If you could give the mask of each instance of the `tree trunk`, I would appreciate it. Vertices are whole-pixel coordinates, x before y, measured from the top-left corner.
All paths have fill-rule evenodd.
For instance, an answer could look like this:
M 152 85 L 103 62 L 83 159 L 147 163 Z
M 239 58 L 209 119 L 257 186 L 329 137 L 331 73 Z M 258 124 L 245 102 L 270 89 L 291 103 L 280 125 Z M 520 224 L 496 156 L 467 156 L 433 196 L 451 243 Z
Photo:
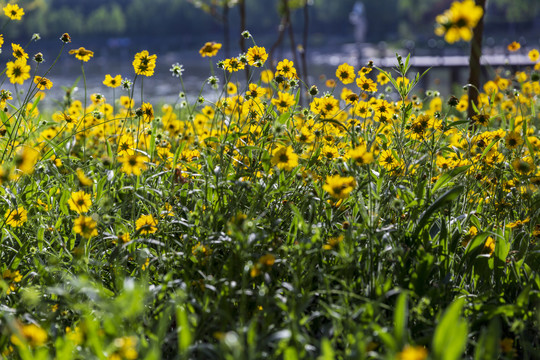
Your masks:
M 475 0 L 476 4 L 482 8 L 483 14 L 475 28 L 473 30 L 473 37 L 470 50 L 469 71 L 469 77 L 468 84 L 469 82 L 468 95 L 469 100 L 467 116 L 472 125 L 473 122 L 472 117 L 476 114 L 472 105 L 478 107 L 478 98 L 480 86 L 480 78 L 481 70 L 480 59 L 482 52 L 482 41 L 484 26 L 484 21 L 486 0 Z

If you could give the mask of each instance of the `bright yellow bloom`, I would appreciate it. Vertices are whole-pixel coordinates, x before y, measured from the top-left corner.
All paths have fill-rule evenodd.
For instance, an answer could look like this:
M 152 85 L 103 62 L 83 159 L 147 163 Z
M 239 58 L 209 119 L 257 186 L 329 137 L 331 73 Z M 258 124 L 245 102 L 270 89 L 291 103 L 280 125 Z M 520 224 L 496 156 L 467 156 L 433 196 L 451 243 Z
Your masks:
M 272 164 L 280 169 L 289 171 L 295 168 L 298 164 L 298 155 L 294 153 L 293 147 L 289 146 L 280 146 L 276 149 L 275 149 L 272 155 L 271 162 Z
M 11 342 L 15 345 L 21 345 L 25 342 L 29 344 L 32 347 L 36 347 L 44 345 L 47 342 L 48 336 L 46 331 L 37 325 L 32 323 L 27 325 L 18 325 L 18 333 L 13 334 L 10 338 Z
M 509 51 L 513 52 L 518 51 L 521 47 L 520 43 L 514 41 L 508 45 L 507 48 Z
M 77 234 L 79 234 L 85 238 L 89 239 L 90 238 L 98 235 L 97 227 L 97 223 L 92 217 L 88 216 L 80 215 L 79 218 L 75 219 L 74 224 L 73 231 Z
M 140 233 L 144 235 L 154 233 L 158 230 L 157 229 L 158 220 L 156 219 L 151 215 L 143 215 L 136 220 L 136 230 L 139 231 L 140 229 Z
M 86 193 L 83 191 L 80 191 L 71 193 L 71 197 L 68 201 L 71 210 L 73 210 L 80 214 L 87 212 L 92 204 L 91 198 L 91 194 Z
M 22 85 L 26 79 L 30 78 L 30 66 L 27 64 L 25 59 L 19 59 L 13 62 L 8 62 L 6 65 L 7 70 L 6 73 L 9 78 L 11 83 L 16 84 L 16 83 Z
M 266 61 L 268 57 L 268 55 L 264 47 L 261 47 L 255 46 L 248 49 L 246 56 L 249 65 L 257 67 L 261 67 Z
M 23 8 L 21 8 L 16 4 L 7 4 L 3 9 L 6 16 L 7 16 L 12 20 L 21 20 L 23 15 L 25 14 Z
M 113 88 L 119 87 L 121 85 L 122 79 L 121 75 L 117 75 L 114 77 L 113 78 L 110 74 L 106 74 L 104 79 L 103 84 L 108 87 Z
M 126 154 L 118 159 L 122 165 L 121 171 L 129 175 L 132 174 L 139 176 L 142 172 L 142 171 L 146 169 L 146 164 L 144 163 L 148 161 L 148 157 L 141 155 L 137 153 L 131 154 Z
M 349 158 L 353 160 L 357 165 L 365 165 L 369 164 L 373 162 L 373 155 L 372 153 L 367 151 L 366 146 L 359 146 L 355 148 L 350 150 L 349 150 L 348 154 L 347 154 Z
M 199 50 L 199 52 L 202 57 L 212 57 L 216 55 L 221 48 L 222 44 L 214 42 L 206 42 L 204 46 Z
M 280 61 L 277 66 L 276 69 L 276 74 L 278 74 L 283 76 L 287 78 L 296 78 L 297 75 L 296 70 L 294 67 L 294 63 L 287 59 L 283 59 L 285 60 Z
M 27 60 L 29 56 L 19 44 L 12 43 L 13 56 L 17 59 L 23 59 Z
M 140 52 L 135 55 L 134 60 L 132 64 L 134 68 L 134 70 L 137 75 L 141 75 L 149 77 L 153 75 L 156 64 L 157 55 L 149 55 L 149 51 L 145 50 Z
M 33 173 L 35 164 L 36 164 L 40 154 L 36 149 L 25 146 L 18 151 L 15 160 L 15 164 L 17 169 L 24 174 L 29 174 Z
M 268 84 L 273 78 L 273 74 L 271 70 L 267 69 L 268 70 L 263 70 L 261 73 L 261 81 L 264 83 Z
M 538 61 L 540 57 L 540 53 L 538 49 L 531 49 L 533 50 L 529 51 L 528 56 L 531 61 L 534 62 Z
M 505 146 L 509 149 L 514 149 L 523 144 L 523 140 L 521 136 L 516 132 L 510 132 L 506 135 L 505 140 Z
M 224 69 L 231 73 L 240 70 L 244 69 L 245 67 L 244 63 L 242 62 L 238 59 L 234 57 L 229 59 L 224 60 Z
M 360 77 L 356 79 L 357 86 L 362 90 L 366 92 L 376 92 L 377 90 L 377 84 L 372 80 L 368 78 L 362 77 Z
M 47 78 L 38 76 L 35 76 L 34 78 L 34 82 L 37 86 L 38 89 L 43 90 L 47 89 L 51 89 L 53 85 L 52 81 Z
M 460 40 L 469 41 L 472 39 L 472 31 L 483 15 L 483 10 L 481 6 L 477 6 L 474 0 L 465 0 L 460 2 L 454 1 L 449 9 L 442 14 L 437 16 L 436 19 L 437 24 L 435 30 L 436 35 L 443 36 L 448 43 L 453 43 Z
M 76 174 L 80 184 L 83 186 L 92 186 L 93 184 L 93 180 L 85 175 L 84 171 L 82 169 L 78 168 L 76 171 Z
M 399 353 L 398 358 L 400 360 L 423 360 L 427 358 L 428 354 L 428 352 L 426 348 L 421 346 L 414 346 L 406 345 L 403 350 Z
M 355 74 L 354 67 L 348 64 L 348 63 L 344 63 L 340 65 L 339 65 L 336 71 L 336 77 L 344 84 L 349 84 L 353 82 L 356 75 Z
M 278 92 L 278 97 L 277 99 L 275 98 L 271 100 L 271 103 L 276 106 L 277 110 L 283 113 L 289 111 L 291 106 L 295 103 L 295 100 L 293 95 L 288 93 Z
M 84 62 L 87 62 L 92 56 L 93 58 L 94 53 L 93 51 L 85 49 L 84 47 L 81 47 L 78 49 L 71 50 L 70 49 L 69 54 L 74 54 L 76 58 Z
M 347 198 L 356 186 L 356 182 L 354 177 L 343 177 L 338 174 L 338 175 L 329 176 L 326 178 L 326 182 L 323 186 L 323 190 L 327 192 L 333 197 L 339 199 L 343 199 Z
M 148 103 L 143 103 L 141 107 L 141 111 L 142 113 L 143 119 L 145 122 L 149 122 L 153 120 L 154 120 L 155 116 L 154 117 L 154 112 L 152 104 Z
M 7 225 L 9 225 L 13 227 L 19 227 L 23 225 L 27 220 L 27 210 L 21 207 L 17 208 L 19 209 L 14 210 L 8 209 L 5 214 L 6 221 L 5 221 Z

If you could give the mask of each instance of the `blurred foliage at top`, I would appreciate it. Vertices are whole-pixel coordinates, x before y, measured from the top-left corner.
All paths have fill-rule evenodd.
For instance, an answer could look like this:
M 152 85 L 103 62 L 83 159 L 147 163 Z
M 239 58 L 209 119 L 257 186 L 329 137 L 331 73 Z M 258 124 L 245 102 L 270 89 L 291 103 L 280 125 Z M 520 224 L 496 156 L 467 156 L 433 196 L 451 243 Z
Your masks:
M 27 10 L 29 21 L 19 24 L 10 24 L 7 29 L 11 36 L 27 36 L 37 32 L 44 37 L 51 37 L 66 32 L 76 36 L 185 36 L 191 38 L 199 38 L 222 32 L 220 18 L 223 14 L 223 3 L 229 3 L 228 15 L 233 33 L 239 25 L 239 15 L 236 7 L 241 0 L 152 0 L 21 0 L 17 2 Z M 433 33 L 433 23 L 436 15 L 449 6 L 451 0 L 381 0 L 377 1 L 364 1 L 368 22 L 368 41 L 393 40 L 405 37 L 412 38 Z M 301 11 L 295 11 L 303 6 L 307 1 L 310 6 L 310 33 L 314 35 L 337 36 L 353 39 L 353 28 L 349 21 L 349 14 L 357 0 L 324 1 L 326 0 L 288 0 L 293 11 L 292 22 L 300 27 L 303 21 Z M 540 3 L 536 0 L 491 0 L 488 5 L 488 27 L 490 22 L 494 30 L 499 30 L 503 33 L 517 26 L 518 30 L 539 28 Z M 256 0 L 246 0 L 247 28 L 256 35 L 275 34 L 279 24 L 280 10 L 283 0 L 264 1 Z M 2 0 L 0 4 L 5 5 L 8 1 Z

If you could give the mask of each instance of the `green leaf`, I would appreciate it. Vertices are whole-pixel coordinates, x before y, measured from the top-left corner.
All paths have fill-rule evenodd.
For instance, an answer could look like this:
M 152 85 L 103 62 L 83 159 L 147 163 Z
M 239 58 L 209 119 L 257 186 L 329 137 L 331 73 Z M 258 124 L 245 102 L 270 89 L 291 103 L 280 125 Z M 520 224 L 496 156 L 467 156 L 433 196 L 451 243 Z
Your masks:
M 432 189 L 432 193 L 434 193 L 438 190 L 443 187 L 455 177 L 469 169 L 472 165 L 464 165 L 466 166 L 462 166 L 455 168 L 448 172 L 444 174 L 437 180 Z
M 176 311 L 177 323 L 179 327 L 178 332 L 178 347 L 181 353 L 186 354 L 192 342 L 192 335 L 189 322 L 188 317 L 187 309 L 183 306 L 179 306 Z
M 443 207 L 457 199 L 462 192 L 464 191 L 465 187 L 460 185 L 459 185 L 449 190 L 448 191 L 432 203 L 421 216 L 419 221 L 414 232 L 413 233 L 413 237 L 416 237 L 427 223 L 428 223 L 429 219 L 433 213 Z
M 321 356 L 318 357 L 318 360 L 333 360 L 334 358 L 334 352 L 332 348 L 331 342 L 326 338 L 324 338 L 321 343 Z
M 465 319 L 461 318 L 461 313 L 464 303 L 464 298 L 459 298 L 448 307 L 438 325 L 435 331 L 433 339 L 433 358 L 437 360 L 456 360 L 461 359 L 467 343 L 468 325 Z
M 500 343 L 501 329 L 500 322 L 498 317 L 494 317 L 490 322 L 488 327 L 483 329 L 476 347 L 474 359 L 477 360 L 485 360 L 498 359 L 500 352 Z
M 398 343 L 398 347 L 401 348 L 405 345 L 406 341 L 407 322 L 408 316 L 408 295 L 406 292 L 402 292 L 397 299 L 394 314 L 394 335 Z

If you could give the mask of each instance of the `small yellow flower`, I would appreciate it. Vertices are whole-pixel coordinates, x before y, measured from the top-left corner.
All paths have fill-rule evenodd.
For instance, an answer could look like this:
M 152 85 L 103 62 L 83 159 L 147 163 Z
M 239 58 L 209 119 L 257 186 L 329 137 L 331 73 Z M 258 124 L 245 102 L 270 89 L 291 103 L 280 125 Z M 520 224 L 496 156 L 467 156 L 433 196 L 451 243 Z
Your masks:
M 120 86 L 122 81 L 122 79 L 121 75 L 117 75 L 114 77 L 113 78 L 110 74 L 106 74 L 103 83 L 106 86 L 112 88 L 116 88 Z
M 37 325 L 35 324 L 30 324 L 26 325 L 18 325 L 18 332 L 10 337 L 11 341 L 14 345 L 21 345 L 26 342 L 32 347 L 36 347 L 44 345 L 47 341 L 48 337 L 47 332 Z
M 264 47 L 262 47 L 255 46 L 248 49 L 246 56 L 249 65 L 257 67 L 261 67 L 266 61 L 268 57 L 268 55 Z
M 353 82 L 355 77 L 354 67 L 348 64 L 348 63 L 344 63 L 340 65 L 339 66 L 336 71 L 336 77 L 344 84 L 349 84 Z
M 29 56 L 19 44 L 12 43 L 13 56 L 17 59 L 21 59 L 28 60 Z
M 52 81 L 47 78 L 38 76 L 35 76 L 34 78 L 34 82 L 37 86 L 38 89 L 43 90 L 47 89 L 51 89 L 53 85 Z
M 143 215 L 136 220 L 136 230 L 139 231 L 140 229 L 140 233 L 144 235 L 147 234 L 151 234 L 156 232 L 157 228 L 158 220 L 156 219 L 151 215 Z
M 514 52 L 520 49 L 521 47 L 520 43 L 515 41 L 514 41 L 508 45 L 507 48 L 509 51 Z
M 540 53 L 538 49 L 531 49 L 533 50 L 529 51 L 528 56 L 531 61 L 534 62 L 538 61 L 540 57 Z
M 25 9 L 21 8 L 16 4 L 7 4 L 3 9 L 6 16 L 10 18 L 12 20 L 21 20 L 23 15 L 25 15 L 24 10 Z
M 6 220 L 6 224 L 11 226 L 14 227 L 19 227 L 23 225 L 27 220 L 27 210 L 21 207 L 19 207 L 19 208 L 15 210 L 9 209 L 6 211 L 5 216 Z
M 149 77 L 153 75 L 156 64 L 157 55 L 149 55 L 149 51 L 145 50 L 140 52 L 135 55 L 134 60 L 132 64 L 134 68 L 134 70 L 137 75 L 141 75 Z
M 83 191 L 80 191 L 71 193 L 71 197 L 68 201 L 71 210 L 73 210 L 80 214 L 87 212 L 92 204 L 91 198 L 91 194 L 86 193 Z
M 343 177 L 338 174 L 338 175 L 329 176 L 326 178 L 326 182 L 323 186 L 323 190 L 327 192 L 334 198 L 339 199 L 343 199 L 347 198 L 356 186 L 356 182 L 354 177 Z
M 129 175 L 133 174 L 137 176 L 141 174 L 143 170 L 147 167 L 145 163 L 149 159 L 145 156 L 135 153 L 131 154 L 127 153 L 121 157 L 117 158 L 122 165 L 121 171 Z
M 202 57 L 212 57 L 216 55 L 221 48 L 222 44 L 214 42 L 206 42 L 204 46 L 199 50 L 199 52 Z
M 75 219 L 74 224 L 73 231 L 77 234 L 79 234 L 85 238 L 89 239 L 90 238 L 98 235 L 97 226 L 97 222 L 91 217 L 82 215 L 78 217 L 80 218 Z
M 421 346 L 414 346 L 406 345 L 403 350 L 399 353 L 398 358 L 400 360 L 423 360 L 427 358 L 428 354 L 428 352 L 426 348 Z
M 298 155 L 294 153 L 293 147 L 287 146 L 281 146 L 274 150 L 271 160 L 272 165 L 276 166 L 280 169 L 289 171 L 295 168 L 298 164 Z
M 85 49 L 84 47 L 81 47 L 78 49 L 71 50 L 70 49 L 69 54 L 74 54 L 76 58 L 84 62 L 87 62 L 92 56 L 93 58 L 94 53 L 93 51 Z

